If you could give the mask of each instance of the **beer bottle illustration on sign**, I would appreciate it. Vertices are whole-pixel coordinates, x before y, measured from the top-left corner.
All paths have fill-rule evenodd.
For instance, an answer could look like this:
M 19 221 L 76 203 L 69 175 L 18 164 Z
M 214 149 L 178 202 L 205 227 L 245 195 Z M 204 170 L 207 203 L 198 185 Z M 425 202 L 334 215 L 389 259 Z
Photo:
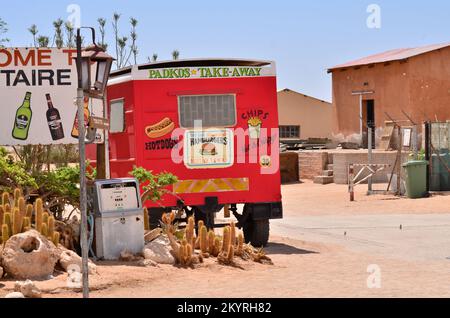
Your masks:
M 84 100 L 84 116 L 85 126 L 88 127 L 89 120 L 90 116 L 89 105 L 89 97 L 85 97 Z M 75 117 L 75 118 L 72 130 L 71 135 L 73 138 L 78 139 L 79 138 L 78 121 L 78 112 L 76 112 Z
M 55 141 L 59 140 L 64 138 L 64 132 L 60 114 L 58 110 L 53 105 L 50 94 L 46 94 L 48 109 L 46 113 L 47 120 L 51 135 L 52 139 Z
M 25 96 L 24 100 L 21 106 L 17 109 L 15 117 L 14 127 L 12 133 L 12 138 L 20 140 L 27 140 L 31 121 L 32 117 L 31 102 L 31 92 L 27 92 Z

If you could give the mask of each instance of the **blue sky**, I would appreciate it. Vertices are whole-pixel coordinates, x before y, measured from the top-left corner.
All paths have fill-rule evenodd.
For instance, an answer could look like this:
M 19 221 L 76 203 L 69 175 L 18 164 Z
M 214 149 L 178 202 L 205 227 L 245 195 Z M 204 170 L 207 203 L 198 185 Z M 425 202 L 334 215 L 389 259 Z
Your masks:
M 108 18 L 108 40 L 112 42 L 111 15 L 116 11 L 122 14 L 120 33 L 126 36 L 129 32 L 128 17 L 136 17 L 139 21 L 138 30 L 139 62 L 146 62 L 147 57 L 157 52 L 160 60 L 170 59 L 172 50 L 179 49 L 182 58 L 219 57 L 239 57 L 276 60 L 278 67 L 278 85 L 280 89 L 287 87 L 322 99 L 331 100 L 331 76 L 326 73 L 327 68 L 347 61 L 394 48 L 419 46 L 450 41 L 450 1 L 442 0 L 417 1 L 413 0 L 346 0 L 338 1 L 260 0 L 256 1 L 242 0 L 139 1 L 135 0 L 70 0 L 11 1 L 0 0 L 0 16 L 10 25 L 8 35 L 13 46 L 29 46 L 33 39 L 26 29 L 35 22 L 42 35 L 53 35 L 52 21 L 60 17 L 66 19 L 69 14 L 65 11 L 68 5 L 74 3 L 81 7 L 81 24 L 88 26 L 96 25 L 97 17 Z M 369 15 L 366 11 L 369 4 L 378 4 L 381 9 L 381 29 L 368 29 L 366 21 Z

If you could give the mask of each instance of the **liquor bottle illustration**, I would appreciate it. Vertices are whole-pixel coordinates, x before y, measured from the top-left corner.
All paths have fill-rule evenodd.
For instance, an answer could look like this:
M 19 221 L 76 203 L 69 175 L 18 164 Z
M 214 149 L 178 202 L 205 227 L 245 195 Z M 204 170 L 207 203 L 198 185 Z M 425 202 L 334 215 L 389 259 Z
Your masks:
M 59 140 L 64 138 L 64 132 L 60 114 L 58 110 L 53 105 L 50 94 L 46 94 L 48 109 L 46 113 L 47 120 L 51 135 L 52 139 L 55 141 Z
M 85 126 L 88 127 L 89 120 L 90 116 L 89 105 L 89 97 L 85 97 L 84 100 L 84 116 Z M 78 121 L 78 112 L 76 112 L 73 126 L 72 130 L 71 135 L 73 138 L 78 139 L 79 138 Z
M 31 121 L 32 117 L 31 102 L 31 92 L 27 92 L 25 96 L 24 100 L 21 106 L 17 109 L 15 118 L 14 127 L 12 133 L 12 138 L 20 140 L 27 140 Z

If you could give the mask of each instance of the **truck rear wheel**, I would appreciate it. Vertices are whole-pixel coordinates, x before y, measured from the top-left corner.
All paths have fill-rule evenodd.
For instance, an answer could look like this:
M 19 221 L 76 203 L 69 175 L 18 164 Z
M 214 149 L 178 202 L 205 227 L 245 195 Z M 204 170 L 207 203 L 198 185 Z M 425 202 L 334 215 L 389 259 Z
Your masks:
M 250 243 L 255 247 L 265 247 L 269 241 L 270 223 L 268 219 L 258 220 L 254 220 L 250 219 L 245 222 L 243 227 L 245 242 Z

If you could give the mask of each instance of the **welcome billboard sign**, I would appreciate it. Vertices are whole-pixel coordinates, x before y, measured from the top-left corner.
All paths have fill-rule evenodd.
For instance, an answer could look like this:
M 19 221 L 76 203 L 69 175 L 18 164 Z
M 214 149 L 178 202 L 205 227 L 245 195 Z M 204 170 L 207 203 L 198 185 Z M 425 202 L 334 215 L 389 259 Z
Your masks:
M 78 133 L 76 116 L 78 111 L 75 102 L 77 83 L 77 76 L 76 65 L 73 59 L 76 55 L 76 49 L 36 48 L 1 48 L 0 55 L 0 145 L 53 144 L 73 144 L 78 142 Z M 91 105 L 86 99 L 85 110 L 85 119 L 88 120 L 90 115 L 102 115 L 103 110 L 101 105 Z

